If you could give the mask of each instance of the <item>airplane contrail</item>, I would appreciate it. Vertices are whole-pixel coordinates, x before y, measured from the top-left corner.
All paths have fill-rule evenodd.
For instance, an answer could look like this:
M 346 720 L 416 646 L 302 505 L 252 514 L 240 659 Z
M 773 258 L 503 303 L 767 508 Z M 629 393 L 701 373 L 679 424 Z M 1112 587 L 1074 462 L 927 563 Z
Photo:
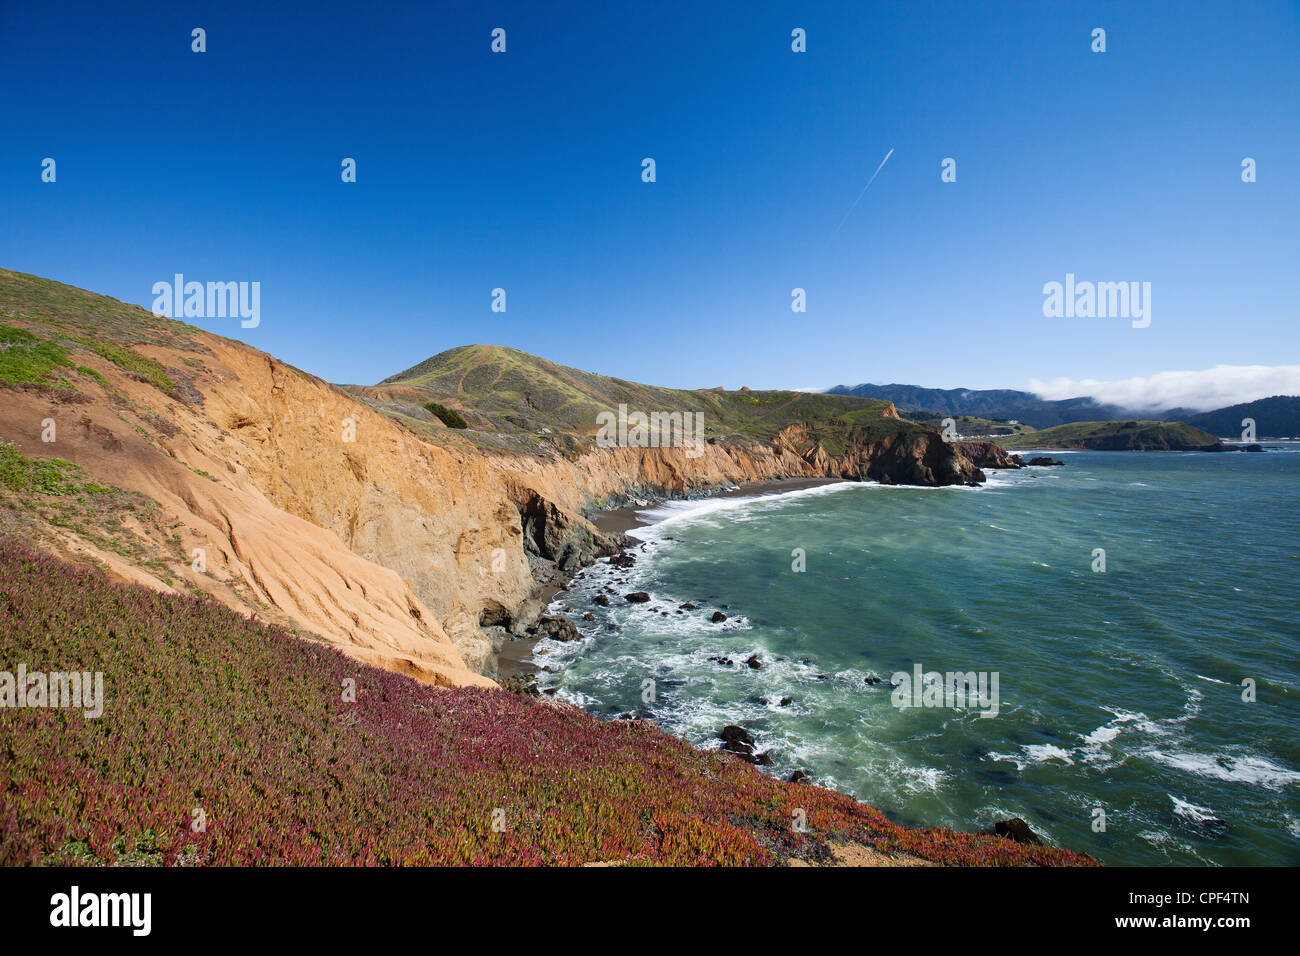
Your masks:
M 834 232 L 838 233 L 860 200 L 877 176 L 894 151 L 892 147 L 882 160 L 870 179 L 848 210 L 839 224 Z

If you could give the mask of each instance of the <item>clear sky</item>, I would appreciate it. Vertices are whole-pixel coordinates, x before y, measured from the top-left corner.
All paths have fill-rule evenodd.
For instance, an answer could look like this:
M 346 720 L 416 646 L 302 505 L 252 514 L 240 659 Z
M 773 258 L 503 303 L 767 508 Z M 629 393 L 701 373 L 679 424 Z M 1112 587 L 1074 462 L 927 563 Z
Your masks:
M 478 342 L 513 346 L 582 369 L 669 386 L 802 387 L 871 381 L 946 387 L 1022 387 L 1034 379 L 1115 379 L 1210 366 L 1300 364 L 1300 5 L 1295 0 L 1208 2 L 585 3 L 311 3 L 177 3 L 25 3 L 0 1 L 0 264 L 150 306 L 152 283 L 172 278 L 261 282 L 261 326 L 245 330 L 230 318 L 195 321 L 339 383 L 371 383 L 449 347 Z M 1151 327 L 1135 330 L 1126 319 L 1044 318 L 1042 286 L 1069 273 L 1091 280 L 1151 282 Z M 207 53 L 191 53 L 191 28 L 207 30 Z M 807 313 L 790 311 L 792 288 L 807 289 Z M 357 159 L 358 182 L 341 182 L 342 158 Z M 957 160 L 957 182 L 940 182 L 940 161 Z M 1256 159 L 1258 182 L 1241 182 L 1242 158 Z M 490 52 L 492 28 L 506 29 L 506 53 Z M 57 182 L 41 182 L 42 158 L 57 160 Z M 506 289 L 507 312 L 490 311 L 492 288 Z M 807 30 L 807 53 L 791 52 L 793 28 Z M 656 159 L 657 182 L 641 182 L 642 158 Z M 895 152 L 855 207 L 864 185 L 889 149 Z M 1091 52 L 1095 27 L 1106 29 L 1106 53 Z

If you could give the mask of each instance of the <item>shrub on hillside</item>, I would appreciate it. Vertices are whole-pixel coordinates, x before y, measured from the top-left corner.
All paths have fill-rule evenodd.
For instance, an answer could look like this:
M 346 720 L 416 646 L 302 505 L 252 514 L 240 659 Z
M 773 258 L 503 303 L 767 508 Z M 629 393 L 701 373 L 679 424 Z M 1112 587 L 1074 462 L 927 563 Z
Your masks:
M 468 423 L 459 412 L 435 402 L 429 402 L 423 407 L 444 423 L 449 428 L 464 429 L 468 427 Z

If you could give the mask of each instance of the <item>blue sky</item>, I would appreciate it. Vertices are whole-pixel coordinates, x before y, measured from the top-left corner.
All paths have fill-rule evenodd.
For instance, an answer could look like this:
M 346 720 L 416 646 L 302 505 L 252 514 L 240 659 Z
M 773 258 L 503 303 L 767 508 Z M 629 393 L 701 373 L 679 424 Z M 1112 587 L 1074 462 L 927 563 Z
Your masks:
M 990 2 L 585 4 L 531 3 L 314 4 L 302 15 L 271 3 L 0 4 L 0 264 L 149 306 L 152 284 L 182 271 L 188 279 L 261 282 L 261 326 L 246 330 L 227 318 L 195 321 L 337 382 L 372 383 L 448 347 L 475 342 L 509 345 L 579 368 L 667 386 L 789 387 L 892 381 L 934 386 L 1020 387 L 1035 379 L 1118 379 L 1215 365 L 1300 365 L 1300 3 L 994 3 Z M 1152 283 L 1152 325 L 1141 330 L 1122 319 L 1045 319 L 1042 286 L 1070 272 L 1082 279 Z M 840 229 L 836 228 L 888 150 L 895 152 Z M 342 158 L 357 158 L 358 183 L 340 182 Z M 191 28 L 206 28 L 208 52 L 190 52 Z M 489 51 L 492 28 L 507 29 L 507 53 Z M 57 183 L 40 182 L 42 158 L 57 159 Z M 1258 182 L 1241 182 L 1242 157 L 1258 161 Z M 957 159 L 957 183 L 939 181 L 944 157 Z M 790 51 L 792 28 L 806 29 L 808 53 Z M 790 311 L 793 287 L 807 289 L 807 313 Z M 657 160 L 657 183 L 641 182 L 642 158 Z M 507 312 L 490 311 L 492 288 L 506 288 Z M 1090 51 L 1092 28 L 1107 30 L 1107 52 Z

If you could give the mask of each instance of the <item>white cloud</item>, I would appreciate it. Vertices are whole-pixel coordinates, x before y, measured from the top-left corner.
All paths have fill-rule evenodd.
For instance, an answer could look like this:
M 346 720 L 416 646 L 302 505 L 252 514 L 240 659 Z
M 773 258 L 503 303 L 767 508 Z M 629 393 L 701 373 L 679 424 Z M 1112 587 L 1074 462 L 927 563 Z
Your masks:
M 1048 401 L 1089 395 L 1102 403 L 1135 410 L 1156 410 L 1183 408 L 1205 411 L 1276 395 L 1300 395 L 1300 365 L 1278 366 L 1220 366 L 1198 371 L 1168 371 L 1149 376 L 1110 381 L 1058 379 L 1049 381 L 1031 380 L 1028 389 Z

